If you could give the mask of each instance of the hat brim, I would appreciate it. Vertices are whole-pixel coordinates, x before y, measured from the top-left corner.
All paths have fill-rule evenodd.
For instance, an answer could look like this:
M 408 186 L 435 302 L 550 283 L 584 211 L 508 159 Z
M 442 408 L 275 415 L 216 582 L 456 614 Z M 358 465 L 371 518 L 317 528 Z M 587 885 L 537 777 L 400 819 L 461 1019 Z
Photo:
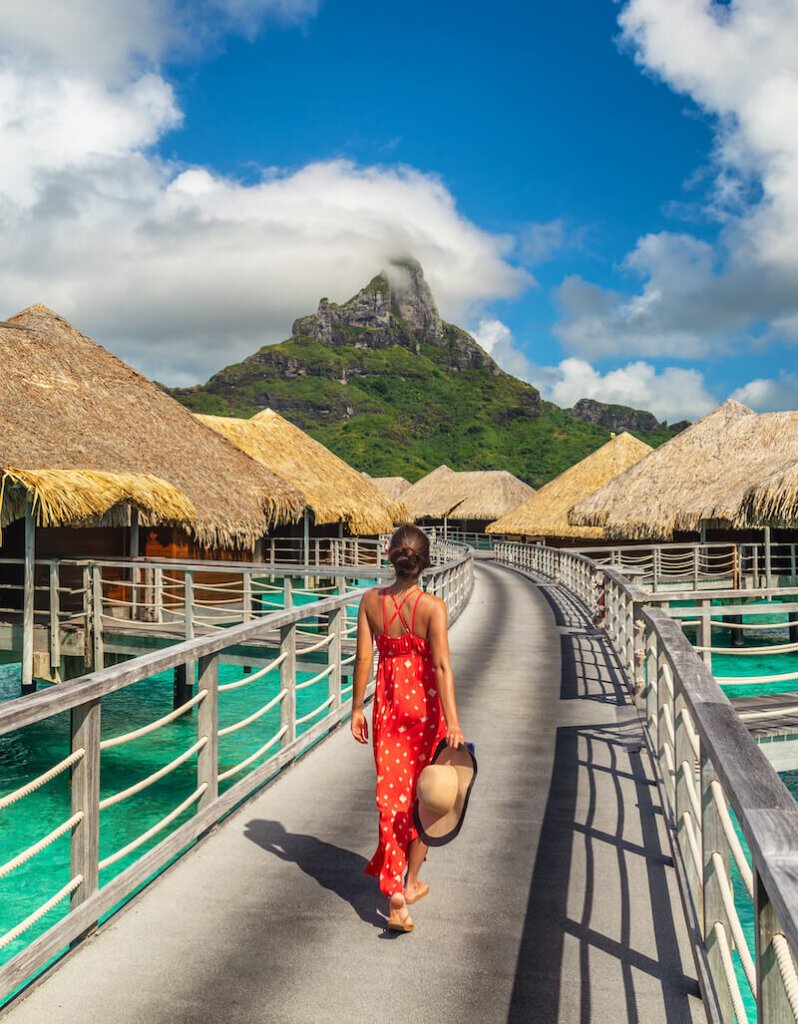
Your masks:
M 457 748 L 448 747 L 445 738 L 439 742 L 430 764 L 450 764 L 456 769 L 458 776 L 458 795 L 451 810 L 443 815 L 437 815 L 432 811 L 420 805 L 417 796 L 414 802 L 413 811 L 414 823 L 421 839 L 429 846 L 442 846 L 454 839 L 461 829 L 473 785 L 478 769 L 476 758 L 470 749 L 464 745 Z

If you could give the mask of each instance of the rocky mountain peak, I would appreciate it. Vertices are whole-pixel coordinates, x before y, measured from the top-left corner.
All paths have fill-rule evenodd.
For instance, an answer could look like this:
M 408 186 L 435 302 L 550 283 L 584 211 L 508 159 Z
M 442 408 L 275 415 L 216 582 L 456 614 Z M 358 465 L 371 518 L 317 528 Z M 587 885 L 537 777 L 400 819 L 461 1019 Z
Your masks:
M 329 343 L 347 341 L 352 330 L 367 330 L 373 333 L 372 343 L 378 346 L 386 332 L 407 332 L 413 335 L 420 334 L 430 338 L 441 338 L 444 328 L 429 286 L 426 281 L 420 264 L 411 258 L 393 261 L 354 296 L 343 304 L 334 303 L 327 298 L 322 298 L 316 313 L 297 319 L 293 326 L 293 335 L 314 337 Z

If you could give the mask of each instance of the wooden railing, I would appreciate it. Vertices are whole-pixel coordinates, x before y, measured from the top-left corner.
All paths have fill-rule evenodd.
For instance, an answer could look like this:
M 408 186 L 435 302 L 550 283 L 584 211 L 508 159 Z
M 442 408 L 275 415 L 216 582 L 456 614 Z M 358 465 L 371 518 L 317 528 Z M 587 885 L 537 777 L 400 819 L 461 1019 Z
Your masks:
M 798 976 L 794 959 L 798 944 L 798 806 L 678 624 L 651 601 L 651 595 L 633 585 L 616 570 L 571 551 L 503 542 L 496 544 L 496 560 L 542 579 L 558 582 L 579 600 L 596 625 L 603 627 L 642 714 L 648 747 L 654 763 L 709 1020 L 741 1023 L 749 1020 L 746 1004 L 755 1001 L 757 1022 L 770 1024 L 798 1021 Z M 747 940 L 738 906 L 741 891 L 754 915 L 754 942 Z
M 299 754 L 338 725 L 350 713 L 356 622 L 349 612 L 360 600 L 362 589 L 326 597 L 304 607 L 293 606 L 290 576 L 285 583 L 286 608 L 92 673 L 60 686 L 0 705 L 0 735 L 24 729 L 68 711 L 70 718 L 70 746 L 61 762 L 9 793 L 0 781 L 0 814 L 67 771 L 71 778 L 71 814 L 63 821 L 41 823 L 41 838 L 0 867 L 0 879 L 32 860 L 59 838 L 70 834 L 69 881 L 0 939 L 0 952 L 67 899 L 69 913 L 0 968 L 0 1001 L 68 945 L 91 933 L 101 918 Z M 145 778 L 101 799 L 100 778 L 104 751 L 133 743 L 196 710 L 196 739 L 174 759 Z M 194 761 L 197 768 L 192 790 L 156 824 L 104 858 L 99 857 L 103 811 L 141 794 L 179 767 Z M 167 670 L 180 671 L 188 682 L 182 703 L 167 715 L 122 735 L 102 737 L 103 698 Z M 431 568 L 422 579 L 426 590 L 446 599 L 451 622 L 459 616 L 469 600 L 473 584 L 473 554 L 460 547 L 456 556 Z M 220 705 L 226 691 L 270 681 L 275 692 L 251 714 L 220 728 Z M 256 730 L 258 749 L 239 763 L 220 770 L 219 740 L 242 728 Z M 246 645 L 248 666 L 238 678 L 219 682 L 219 664 Z M 297 693 L 326 682 L 326 693 L 316 706 L 301 716 L 297 710 Z M 109 870 L 161 835 L 166 836 L 115 874 Z M 263 735 L 267 713 L 279 708 L 279 729 Z

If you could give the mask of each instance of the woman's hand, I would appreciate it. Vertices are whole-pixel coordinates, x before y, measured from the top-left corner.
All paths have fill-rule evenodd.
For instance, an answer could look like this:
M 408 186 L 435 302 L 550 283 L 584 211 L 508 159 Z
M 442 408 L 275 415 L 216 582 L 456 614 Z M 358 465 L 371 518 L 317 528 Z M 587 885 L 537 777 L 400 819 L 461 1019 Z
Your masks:
M 465 740 L 464 735 L 458 723 L 457 725 L 447 726 L 446 742 L 448 747 L 455 749 L 465 744 Z
M 351 720 L 351 730 L 352 734 L 357 741 L 363 744 L 368 743 L 368 726 L 365 714 L 363 708 L 357 708 L 353 710 Z

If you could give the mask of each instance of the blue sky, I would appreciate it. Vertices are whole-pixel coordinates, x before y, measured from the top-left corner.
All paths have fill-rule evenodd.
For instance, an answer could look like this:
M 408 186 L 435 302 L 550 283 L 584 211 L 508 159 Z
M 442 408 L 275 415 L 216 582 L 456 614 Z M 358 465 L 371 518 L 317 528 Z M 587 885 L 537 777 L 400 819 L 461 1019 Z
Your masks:
M 573 0 L 565 5 L 503 1 L 493 6 L 408 0 L 400 7 L 349 0 L 147 0 L 86 0 L 66 8 L 49 0 L 8 0 L 0 14 L 0 143 L 19 158 L 0 172 L 0 224 L 7 242 L 0 294 L 6 314 L 32 301 L 46 301 L 151 376 L 188 384 L 262 344 L 280 340 L 322 294 L 343 300 L 394 254 L 409 250 L 423 262 L 444 314 L 472 331 L 500 362 L 564 406 L 584 396 L 651 408 L 662 418 L 696 417 L 730 394 L 762 410 L 798 405 L 798 380 L 792 371 L 798 331 L 798 183 L 798 11 L 793 0 L 709 4 L 702 0 Z

